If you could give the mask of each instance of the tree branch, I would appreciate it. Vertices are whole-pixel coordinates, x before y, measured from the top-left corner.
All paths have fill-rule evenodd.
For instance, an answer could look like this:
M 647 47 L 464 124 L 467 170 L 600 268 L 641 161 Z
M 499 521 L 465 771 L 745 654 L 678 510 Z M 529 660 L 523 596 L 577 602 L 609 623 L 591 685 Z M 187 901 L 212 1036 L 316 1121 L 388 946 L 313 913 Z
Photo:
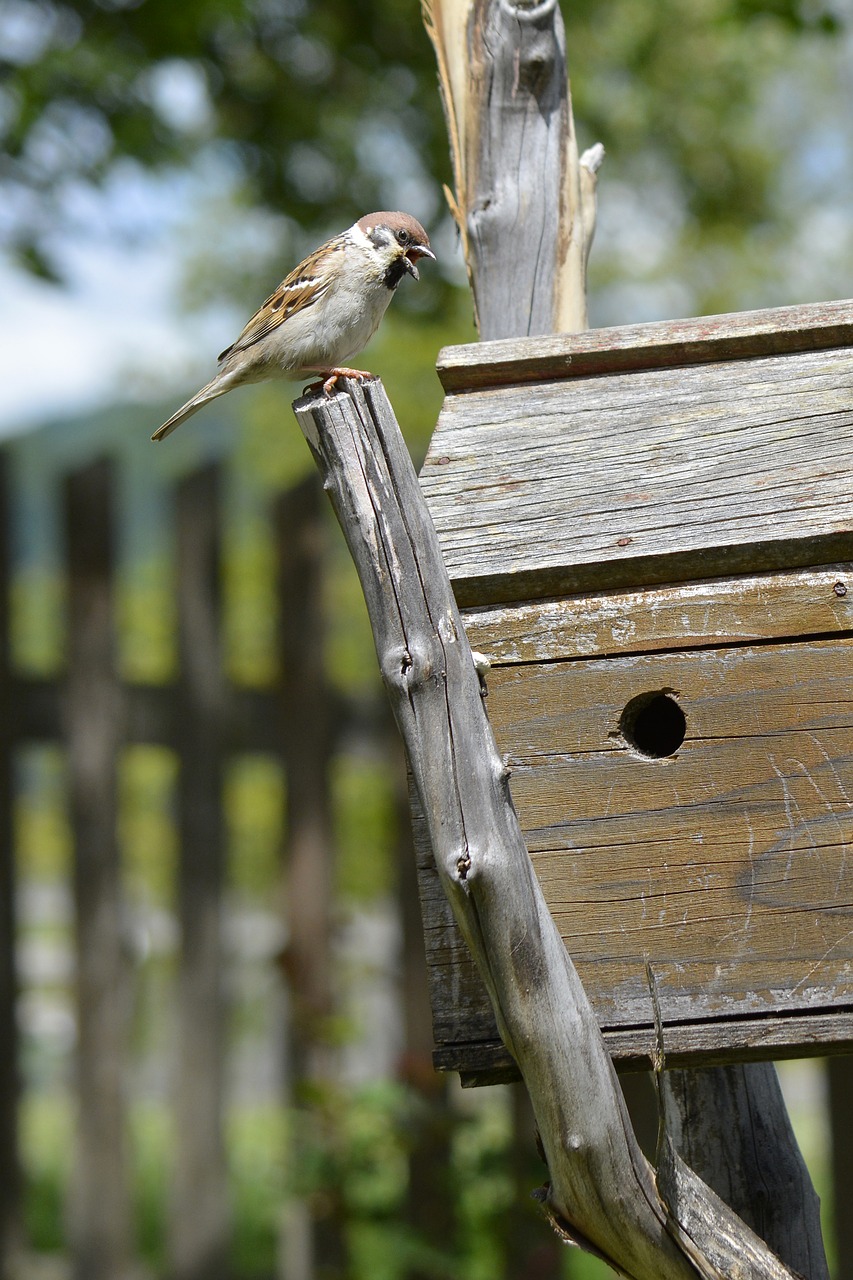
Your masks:
M 423 19 L 435 49 L 453 162 L 455 193 L 446 193 L 461 235 L 480 334 L 484 338 L 581 330 L 587 327 L 586 266 L 594 229 L 596 173 L 604 154 L 600 143 L 579 161 L 567 78 L 565 36 L 558 0 L 530 3 L 508 0 L 423 0 Z
M 733 1214 L 726 1219 L 727 1240 L 718 1240 L 716 1198 L 697 1178 L 690 1179 L 690 1227 L 677 1226 L 678 1205 L 667 1207 L 633 1135 L 612 1065 L 578 976 L 545 903 L 526 850 L 509 793 L 508 772 L 497 751 L 483 705 L 479 681 L 434 530 L 411 462 L 381 383 L 346 384 L 346 390 L 329 398 L 305 397 L 293 406 L 322 474 L 361 579 L 383 676 L 407 751 L 444 889 L 489 990 L 501 1035 L 516 1060 L 531 1097 L 551 1180 L 543 1196 L 549 1215 L 564 1235 L 601 1256 L 635 1280 L 681 1280 L 737 1274 L 708 1259 L 696 1242 L 695 1218 L 708 1221 L 707 1231 L 726 1258 Z M 749 1276 L 791 1277 L 760 1241 L 750 1242 L 753 1260 Z

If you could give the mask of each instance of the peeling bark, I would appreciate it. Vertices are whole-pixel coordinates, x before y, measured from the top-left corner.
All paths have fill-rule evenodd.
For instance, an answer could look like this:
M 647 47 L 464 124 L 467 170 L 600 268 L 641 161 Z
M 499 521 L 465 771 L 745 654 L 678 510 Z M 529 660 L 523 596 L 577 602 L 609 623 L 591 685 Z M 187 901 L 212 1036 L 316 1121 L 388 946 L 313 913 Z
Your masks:
M 435 49 L 453 160 L 455 193 L 446 193 L 461 235 L 481 338 L 492 338 L 586 329 L 586 266 L 594 229 L 596 173 L 604 154 L 600 144 L 578 157 L 566 66 L 565 35 L 558 0 L 534 4 L 487 0 L 424 0 L 424 19 Z

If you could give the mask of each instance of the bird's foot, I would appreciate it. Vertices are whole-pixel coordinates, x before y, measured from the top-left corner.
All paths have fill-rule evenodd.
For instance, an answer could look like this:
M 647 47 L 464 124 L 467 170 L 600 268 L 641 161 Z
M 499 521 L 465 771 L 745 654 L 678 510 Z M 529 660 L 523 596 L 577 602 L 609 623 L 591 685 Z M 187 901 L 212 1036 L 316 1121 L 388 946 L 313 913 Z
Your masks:
M 327 396 L 331 394 L 338 380 L 342 378 L 351 378 L 360 382 L 376 379 L 377 375 L 371 372 L 341 366 L 318 371 L 324 375 L 321 379 L 308 385 L 304 390 L 303 394 L 316 394 L 322 391 Z

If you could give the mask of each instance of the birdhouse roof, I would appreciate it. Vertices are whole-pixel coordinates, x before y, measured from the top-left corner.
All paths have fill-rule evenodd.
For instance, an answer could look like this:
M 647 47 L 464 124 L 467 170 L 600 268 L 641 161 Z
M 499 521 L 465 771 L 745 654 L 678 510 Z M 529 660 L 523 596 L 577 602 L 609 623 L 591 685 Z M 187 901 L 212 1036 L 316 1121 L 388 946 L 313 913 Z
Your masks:
M 853 300 L 831 303 L 446 348 L 439 356 L 439 373 L 447 394 L 420 478 L 460 603 L 469 605 L 831 562 L 853 554 Z

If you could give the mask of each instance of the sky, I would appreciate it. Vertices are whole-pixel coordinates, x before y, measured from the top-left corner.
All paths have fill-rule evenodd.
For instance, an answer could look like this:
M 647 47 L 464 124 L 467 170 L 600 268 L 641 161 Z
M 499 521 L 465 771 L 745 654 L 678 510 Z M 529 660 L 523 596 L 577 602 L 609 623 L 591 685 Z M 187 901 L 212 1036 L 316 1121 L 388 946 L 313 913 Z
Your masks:
M 215 367 L 215 356 L 229 340 L 239 317 L 228 305 L 210 306 L 188 314 L 178 306 L 186 260 L 181 235 L 203 193 L 204 183 L 178 180 L 174 175 L 156 178 L 128 164 L 121 166 L 102 194 L 79 192 L 74 228 L 52 249 L 66 281 L 64 288 L 32 277 L 0 257 L 0 347 L 3 353 L 3 392 L 0 398 L 0 435 L 8 436 L 52 418 L 101 407 L 115 400 L 158 400 L 171 393 L 182 394 L 194 377 L 209 376 Z

